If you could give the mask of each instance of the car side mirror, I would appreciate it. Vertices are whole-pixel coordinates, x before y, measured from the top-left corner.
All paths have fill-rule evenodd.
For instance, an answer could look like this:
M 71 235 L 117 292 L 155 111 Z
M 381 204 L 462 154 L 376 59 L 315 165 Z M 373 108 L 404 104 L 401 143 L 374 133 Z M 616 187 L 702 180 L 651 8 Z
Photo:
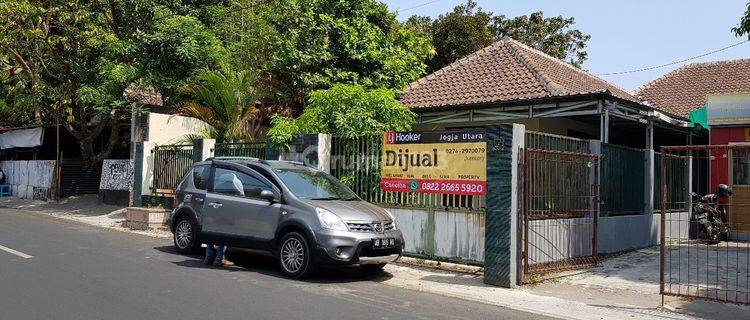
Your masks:
M 262 190 L 260 193 L 260 198 L 268 201 L 272 203 L 275 202 L 276 202 L 276 198 L 273 192 L 272 192 L 268 190 Z

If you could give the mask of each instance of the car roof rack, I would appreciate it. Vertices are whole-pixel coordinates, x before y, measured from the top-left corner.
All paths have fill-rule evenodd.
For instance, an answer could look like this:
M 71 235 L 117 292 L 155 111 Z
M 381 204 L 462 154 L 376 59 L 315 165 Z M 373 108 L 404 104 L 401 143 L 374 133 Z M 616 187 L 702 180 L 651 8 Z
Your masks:
M 251 161 L 262 162 L 263 160 L 253 157 L 232 156 L 220 156 L 218 157 L 211 157 L 206 160 L 209 161 L 217 160 L 221 161 Z
M 296 165 L 307 166 L 306 164 L 300 161 L 286 160 L 275 160 L 278 162 L 294 164 Z

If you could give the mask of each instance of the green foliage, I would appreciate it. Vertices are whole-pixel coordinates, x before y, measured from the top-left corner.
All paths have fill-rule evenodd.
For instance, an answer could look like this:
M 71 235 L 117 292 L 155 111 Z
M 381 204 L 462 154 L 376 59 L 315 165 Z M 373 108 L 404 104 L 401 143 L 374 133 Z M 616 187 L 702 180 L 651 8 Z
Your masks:
M 314 90 L 331 88 L 336 83 L 357 84 L 370 100 L 388 100 L 384 108 L 394 101 L 392 91 L 365 90 L 383 88 L 399 90 L 425 73 L 427 60 L 435 53 L 429 38 L 401 25 L 385 5 L 375 0 L 234 0 L 230 1 L 212 0 L 141 0 L 79 1 L 3 0 L 0 7 L 0 115 L 20 115 L 9 119 L 19 122 L 58 122 L 78 140 L 84 159 L 96 162 L 107 156 L 115 144 L 119 125 L 131 112 L 133 105 L 123 97 L 123 89 L 134 85 L 139 88 L 151 88 L 160 93 L 166 104 L 186 106 L 191 102 L 199 118 L 210 121 L 221 139 L 232 140 L 244 136 L 233 122 L 249 124 L 253 137 L 272 111 L 282 111 L 285 116 L 303 108 Z M 237 104 L 238 91 L 230 89 L 238 73 L 232 70 L 258 70 L 259 78 L 244 94 L 257 98 L 259 88 L 268 93 L 261 101 L 273 108 L 254 109 L 248 119 L 249 104 Z M 386 115 L 368 115 L 370 123 L 357 124 L 345 114 L 340 114 L 336 130 L 353 130 L 361 127 L 371 131 L 389 120 Z M 108 131 L 110 138 L 103 149 L 94 148 L 93 142 Z M 219 86 L 223 91 L 199 91 L 200 86 Z M 209 80 L 205 70 L 216 70 L 214 75 L 226 78 Z M 406 113 L 404 119 L 413 119 L 413 115 Z
M 743 36 L 748 35 L 748 39 L 750 39 L 750 1 L 749 3 L 748 1 L 746 10 L 738 26 L 734 27 L 732 30 L 738 37 L 742 37 Z
M 413 16 L 406 23 L 413 25 L 419 25 L 422 30 L 428 30 L 437 53 L 430 62 L 430 68 L 434 71 L 463 57 L 487 46 L 496 41 L 490 29 L 492 13 L 485 12 L 478 8 L 475 2 L 470 1 L 464 5 L 458 5 L 449 13 L 438 17 L 428 28 L 425 23 L 431 20 L 425 17 Z
M 5 0 L 0 3 L 0 63 L 2 85 L 0 97 L 11 110 L 33 115 L 34 122 L 58 122 L 78 140 L 83 158 L 95 163 L 106 157 L 118 142 L 119 123 L 129 116 L 132 105 L 123 98 L 123 90 L 134 83 L 153 86 L 168 100 L 176 85 L 199 69 L 223 66 L 224 55 L 221 43 L 199 19 L 212 6 L 202 3 L 152 0 L 120 1 Z M 106 129 L 110 132 L 105 148 L 95 150 L 93 143 Z
M 393 91 L 386 89 L 378 89 L 368 90 L 360 85 L 338 84 L 329 89 L 315 91 L 310 95 L 309 104 L 299 118 L 295 119 L 279 116 L 273 118 L 273 126 L 268 133 L 269 138 L 277 145 L 287 145 L 295 135 L 317 133 L 330 133 L 352 138 L 390 131 L 404 131 L 409 130 L 416 119 L 415 114 L 397 100 Z
M 304 105 L 307 96 L 312 90 L 329 88 L 336 83 L 358 84 L 368 88 L 383 88 L 400 89 L 424 75 L 427 66 L 425 62 L 434 54 L 428 39 L 402 26 L 384 4 L 374 0 L 280 0 L 272 2 L 263 8 L 257 21 L 267 24 L 267 28 L 255 27 L 264 33 L 257 36 L 264 40 L 265 48 L 256 49 L 260 58 L 266 58 L 261 67 L 268 75 L 269 87 L 278 94 L 275 103 L 298 108 Z M 264 52 L 273 53 L 268 56 Z
M 522 16 L 511 18 L 489 12 L 482 11 L 473 0 L 468 0 L 466 4 L 456 6 L 452 12 L 440 16 L 435 20 L 422 16 L 412 16 L 403 24 L 408 28 L 419 34 L 426 34 L 430 36 L 435 47 L 436 54 L 429 64 L 431 72 L 436 70 L 505 37 L 510 37 L 557 58 L 567 60 L 572 64 L 578 67 L 588 58 L 585 48 L 590 36 L 576 29 L 571 29 L 575 22 L 574 18 L 566 18 L 559 16 L 545 19 L 542 12 L 535 12 L 528 16 Z
M 229 2 L 226 8 L 215 10 L 216 23 L 213 29 L 218 38 L 223 42 L 228 54 L 229 63 L 235 70 L 260 70 L 263 65 L 268 62 L 275 53 L 270 43 L 270 39 L 278 36 L 278 32 L 264 19 L 268 7 L 264 0 L 235 0 Z
M 258 125 L 252 122 L 256 109 L 255 104 L 261 95 L 255 86 L 258 80 L 257 74 L 248 71 L 244 71 L 224 73 L 216 71 L 205 71 L 195 77 L 196 83 L 184 86 L 182 91 L 187 101 L 176 109 L 184 115 L 203 120 L 211 126 L 210 135 L 219 142 L 227 142 L 250 139 L 252 140 L 257 132 Z
M 533 12 L 530 16 L 521 16 L 511 19 L 507 19 L 503 16 L 494 17 L 493 32 L 495 38 L 510 37 L 559 59 L 567 59 L 572 65 L 579 67 L 588 57 L 585 47 L 590 35 L 585 34 L 578 30 L 569 28 L 576 23 L 573 17 L 566 18 L 559 16 L 544 19 L 543 12 Z
M 140 55 L 144 57 L 143 69 L 145 78 L 147 83 L 159 89 L 163 96 L 169 97 L 177 93 L 180 87 L 198 70 L 205 68 L 217 69 L 227 71 L 227 53 L 222 44 L 209 27 L 203 24 L 197 17 L 178 15 L 163 7 L 156 7 L 154 11 L 154 16 L 152 28 L 149 32 L 136 34 L 139 42 Z

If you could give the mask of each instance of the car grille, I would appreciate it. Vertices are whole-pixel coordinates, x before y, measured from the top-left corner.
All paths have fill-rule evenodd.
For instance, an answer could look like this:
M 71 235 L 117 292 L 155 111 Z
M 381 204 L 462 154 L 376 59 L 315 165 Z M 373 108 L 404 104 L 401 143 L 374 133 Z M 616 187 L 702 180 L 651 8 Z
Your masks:
M 372 227 L 370 223 L 347 223 L 349 230 L 355 232 L 371 232 L 373 231 Z
M 380 224 L 380 222 L 362 223 L 348 222 L 347 225 L 350 231 L 357 232 L 362 232 L 375 233 L 374 224 Z M 386 221 L 382 223 L 382 229 L 381 227 L 382 232 L 390 231 L 395 229 L 395 224 L 391 221 Z

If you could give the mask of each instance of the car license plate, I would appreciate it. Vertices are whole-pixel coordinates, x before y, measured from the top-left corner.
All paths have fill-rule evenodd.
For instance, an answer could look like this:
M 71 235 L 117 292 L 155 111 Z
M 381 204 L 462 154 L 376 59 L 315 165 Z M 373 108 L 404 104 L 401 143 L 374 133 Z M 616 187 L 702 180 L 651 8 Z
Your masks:
M 375 249 L 379 249 L 388 248 L 394 247 L 396 244 L 395 238 L 380 238 L 378 239 L 373 239 L 373 245 Z

